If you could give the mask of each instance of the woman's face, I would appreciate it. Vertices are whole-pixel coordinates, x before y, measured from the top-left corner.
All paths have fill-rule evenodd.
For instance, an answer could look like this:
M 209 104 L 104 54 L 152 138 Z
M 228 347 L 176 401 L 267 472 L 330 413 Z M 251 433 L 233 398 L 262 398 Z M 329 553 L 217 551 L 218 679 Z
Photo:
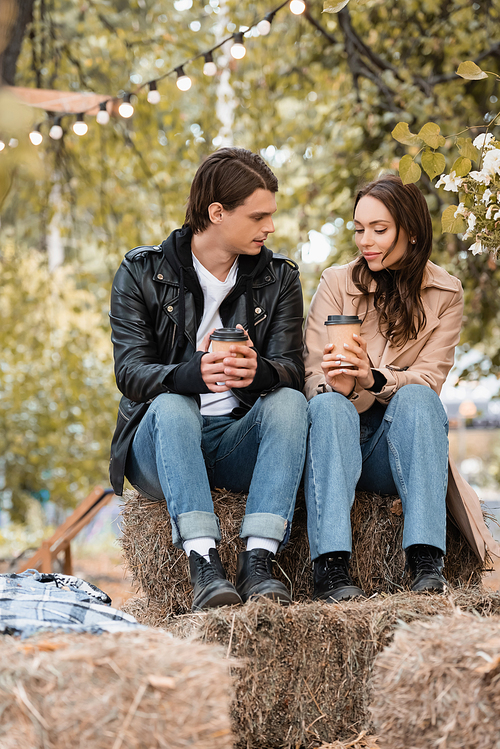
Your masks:
M 397 232 L 395 221 L 386 206 L 379 200 L 370 195 L 365 195 L 359 201 L 356 207 L 354 219 L 355 227 L 355 240 L 358 248 L 366 260 L 369 268 L 373 273 L 387 268 L 398 269 L 408 246 L 408 236 L 404 229 L 400 227 L 398 240 L 394 248 L 386 258 L 385 256 L 395 241 Z

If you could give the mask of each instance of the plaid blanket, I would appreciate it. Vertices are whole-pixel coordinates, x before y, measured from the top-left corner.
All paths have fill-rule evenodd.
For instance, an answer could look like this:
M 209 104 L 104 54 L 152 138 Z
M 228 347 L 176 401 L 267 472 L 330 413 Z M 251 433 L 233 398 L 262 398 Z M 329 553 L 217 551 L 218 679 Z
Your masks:
M 133 617 L 110 606 L 111 600 L 108 595 L 95 586 L 76 577 L 54 573 L 40 573 L 34 569 L 18 574 L 0 574 L 0 633 L 20 635 L 24 638 L 39 631 L 60 630 L 71 632 L 84 632 L 98 634 L 105 632 L 116 632 L 134 629 L 145 629 Z

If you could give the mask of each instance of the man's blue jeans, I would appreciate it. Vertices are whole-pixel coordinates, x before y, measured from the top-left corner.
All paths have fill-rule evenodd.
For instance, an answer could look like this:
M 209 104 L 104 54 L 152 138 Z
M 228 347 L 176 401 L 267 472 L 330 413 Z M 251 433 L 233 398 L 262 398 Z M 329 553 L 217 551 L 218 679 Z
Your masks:
M 445 551 L 446 521 L 446 495 L 448 475 L 448 422 L 445 411 L 437 394 L 426 386 L 409 384 L 398 390 L 386 408 L 377 402 L 366 414 L 358 414 L 353 404 L 340 394 L 332 392 L 318 395 L 309 402 L 310 428 L 305 474 L 305 487 L 308 521 L 308 533 L 312 560 L 331 551 L 351 551 L 352 541 L 350 514 L 356 488 L 381 494 L 398 494 L 402 501 L 404 520 L 403 548 L 416 544 L 429 544 Z
M 183 541 L 205 536 L 221 540 L 220 529 L 214 510 L 210 489 L 216 487 L 238 492 L 248 492 L 245 515 L 240 532 L 241 537 L 256 536 L 276 539 L 282 547 L 289 538 L 297 490 L 303 472 L 307 434 L 307 404 L 304 396 L 298 391 L 288 388 L 280 388 L 259 399 L 240 420 L 229 416 L 202 416 L 194 398 L 175 394 L 161 394 L 152 402 L 135 435 L 128 458 L 126 474 L 132 485 L 145 496 L 155 500 L 166 500 L 172 523 L 173 543 L 181 549 Z

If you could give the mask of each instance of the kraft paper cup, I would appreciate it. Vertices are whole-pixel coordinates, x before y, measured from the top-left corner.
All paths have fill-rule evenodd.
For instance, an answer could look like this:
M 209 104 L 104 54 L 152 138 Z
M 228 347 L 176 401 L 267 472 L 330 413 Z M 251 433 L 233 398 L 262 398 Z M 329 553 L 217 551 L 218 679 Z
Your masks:
M 219 328 L 212 333 L 210 337 L 212 352 L 222 352 L 221 360 L 230 350 L 230 346 L 236 344 L 245 344 L 248 342 L 248 338 L 244 331 L 238 328 Z M 238 358 L 244 358 L 244 355 L 240 353 L 235 352 L 232 354 Z
M 361 320 L 358 316 L 338 315 L 329 315 L 324 324 L 327 328 L 328 342 L 334 344 L 334 348 L 332 353 L 344 353 L 344 344 L 352 345 L 354 343 L 353 334 L 360 335 Z M 352 364 L 342 364 L 342 368 L 354 368 Z

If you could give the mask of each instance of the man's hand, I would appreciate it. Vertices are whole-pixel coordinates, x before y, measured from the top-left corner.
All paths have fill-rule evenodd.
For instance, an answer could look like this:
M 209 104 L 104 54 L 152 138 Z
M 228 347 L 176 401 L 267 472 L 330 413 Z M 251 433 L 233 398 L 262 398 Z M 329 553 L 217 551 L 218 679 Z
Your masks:
M 257 368 L 257 354 L 250 339 L 247 344 L 232 344 L 229 350 L 221 361 L 221 352 L 209 352 L 211 330 L 205 337 L 202 344 L 202 348 L 206 353 L 202 356 L 200 367 L 202 378 L 210 391 L 216 393 L 222 393 L 234 388 L 241 388 L 249 386 L 254 380 Z M 237 325 L 238 328 L 243 329 L 242 325 Z M 243 355 L 238 358 L 236 354 Z

